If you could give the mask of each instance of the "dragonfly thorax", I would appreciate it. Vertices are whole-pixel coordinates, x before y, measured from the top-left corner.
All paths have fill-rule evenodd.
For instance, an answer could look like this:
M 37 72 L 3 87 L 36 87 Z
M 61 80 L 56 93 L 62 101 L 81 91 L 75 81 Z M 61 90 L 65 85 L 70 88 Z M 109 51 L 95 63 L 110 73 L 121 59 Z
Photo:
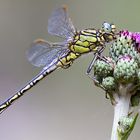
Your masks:
M 86 29 L 78 32 L 77 33 L 74 38 L 72 42 L 71 44 L 70 42 L 70 48 L 72 52 L 73 50 L 73 52 L 81 54 L 91 52 L 91 51 L 95 52 L 97 51 L 99 47 L 103 46 L 103 45 L 105 41 L 103 36 L 101 32 L 97 31 L 94 29 Z

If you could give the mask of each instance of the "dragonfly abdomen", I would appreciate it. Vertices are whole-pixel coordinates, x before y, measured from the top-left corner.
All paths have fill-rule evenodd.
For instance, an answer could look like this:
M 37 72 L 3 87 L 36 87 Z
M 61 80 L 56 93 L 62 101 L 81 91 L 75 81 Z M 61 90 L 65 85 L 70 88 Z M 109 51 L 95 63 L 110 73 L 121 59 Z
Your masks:
M 6 109 L 15 101 L 23 95 L 24 95 L 24 93 L 33 87 L 40 81 L 56 69 L 59 67 L 55 64 L 53 64 L 53 65 L 45 69 L 40 73 L 33 79 L 29 82 L 22 88 L 16 93 L 11 97 L 4 102 L 4 103 L 0 105 L 0 114 Z

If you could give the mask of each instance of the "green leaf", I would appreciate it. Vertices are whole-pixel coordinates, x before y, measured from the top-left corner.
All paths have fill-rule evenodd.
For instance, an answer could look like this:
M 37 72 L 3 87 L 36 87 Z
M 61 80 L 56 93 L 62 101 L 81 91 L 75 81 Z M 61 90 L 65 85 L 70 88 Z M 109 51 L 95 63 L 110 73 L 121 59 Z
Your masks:
M 133 129 L 136 123 L 136 121 L 138 117 L 139 114 L 138 113 L 133 117 L 131 117 L 127 116 L 129 117 L 124 117 L 120 119 L 118 128 L 117 129 L 118 136 L 118 140 L 127 140 Z

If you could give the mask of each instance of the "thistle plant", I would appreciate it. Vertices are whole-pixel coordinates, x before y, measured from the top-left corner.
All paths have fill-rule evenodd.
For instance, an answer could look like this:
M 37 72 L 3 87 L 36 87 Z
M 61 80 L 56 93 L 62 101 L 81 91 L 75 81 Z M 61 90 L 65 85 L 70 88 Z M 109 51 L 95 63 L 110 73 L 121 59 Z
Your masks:
M 139 106 L 140 100 L 140 33 L 135 33 L 124 30 L 125 31 L 120 31 L 120 32 L 117 36 L 117 38 L 110 48 L 108 57 L 105 57 L 107 61 L 104 61 L 100 59 L 97 60 L 94 66 L 94 73 L 95 77 L 98 81 L 99 82 L 94 84 L 96 84 L 96 86 L 100 87 L 105 90 L 107 96 L 110 100 L 114 108 L 114 120 L 112 130 L 111 140 L 127 140 L 135 125 L 138 115 L 138 110 L 136 111 L 135 107 Z

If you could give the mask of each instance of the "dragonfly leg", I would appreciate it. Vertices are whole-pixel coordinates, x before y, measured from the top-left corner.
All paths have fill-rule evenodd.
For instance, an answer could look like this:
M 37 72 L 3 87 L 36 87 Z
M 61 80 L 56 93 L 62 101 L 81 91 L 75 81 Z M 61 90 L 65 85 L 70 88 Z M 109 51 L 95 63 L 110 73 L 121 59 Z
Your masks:
M 88 67 L 86 73 L 89 78 L 93 80 L 96 85 L 99 85 L 100 84 L 96 77 L 93 75 L 92 77 L 91 72 L 91 71 L 95 63 L 99 56 L 99 55 L 100 54 L 96 53 L 93 58 Z
M 104 61 L 106 62 L 107 61 L 105 57 L 100 55 L 102 54 L 102 53 L 105 48 L 105 46 L 102 46 L 98 51 L 96 54 L 95 52 L 92 60 L 88 67 L 87 71 L 87 75 L 90 75 L 92 68 L 94 65 L 97 59 L 99 58 Z
M 96 76 L 89 74 L 91 73 L 86 73 L 90 79 L 94 82 L 95 85 L 101 88 L 105 91 L 106 91 L 105 87 L 102 85 L 96 77 Z
M 88 67 L 87 70 L 86 74 L 89 75 L 90 75 L 92 69 L 94 64 L 95 64 L 96 60 L 98 59 L 99 55 L 98 53 L 95 53 L 93 58 Z
M 110 64 L 108 63 L 110 63 L 107 58 L 101 55 L 98 55 L 98 58 L 106 63 Z
M 97 76 L 92 75 L 94 76 L 91 75 L 91 70 L 92 70 L 94 65 L 97 60 L 98 59 L 102 60 L 106 62 L 108 61 L 105 57 L 101 55 L 101 54 L 105 48 L 105 46 L 101 48 L 98 52 L 94 54 L 94 56 L 87 69 L 86 75 L 87 74 L 89 78 L 93 80 L 95 84 L 96 85 L 100 87 L 105 90 L 105 88 L 101 85 L 99 81 L 96 77 Z

